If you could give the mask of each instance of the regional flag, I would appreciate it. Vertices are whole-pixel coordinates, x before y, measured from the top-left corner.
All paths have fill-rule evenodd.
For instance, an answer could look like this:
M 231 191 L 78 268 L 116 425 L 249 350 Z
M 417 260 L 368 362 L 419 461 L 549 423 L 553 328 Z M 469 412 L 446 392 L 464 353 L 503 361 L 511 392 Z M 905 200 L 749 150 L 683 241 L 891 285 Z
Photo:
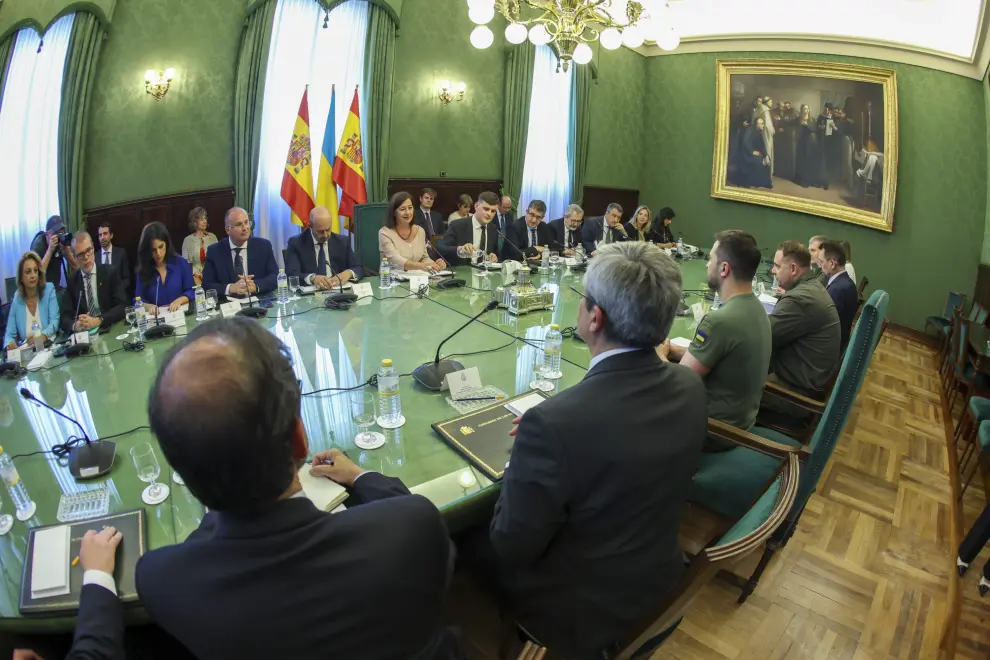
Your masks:
M 317 186 L 317 195 L 316 202 L 318 206 L 323 206 L 329 210 L 332 218 L 332 233 L 339 234 L 341 230 L 338 209 L 338 197 L 337 186 L 333 179 L 333 173 L 335 133 L 335 86 L 333 86 L 330 107 L 322 147 L 321 158 Z
M 314 207 L 313 196 L 313 179 L 307 96 L 308 88 L 304 92 L 294 126 L 281 187 L 281 198 L 290 206 L 292 223 L 304 228 L 308 225 L 309 215 Z
M 360 127 L 358 92 L 356 87 L 333 167 L 332 179 L 342 189 L 342 193 L 339 210 L 340 215 L 352 219 L 354 204 L 362 204 L 367 202 L 366 182 L 363 164 L 363 154 Z M 352 228 L 353 224 L 349 222 L 347 227 Z

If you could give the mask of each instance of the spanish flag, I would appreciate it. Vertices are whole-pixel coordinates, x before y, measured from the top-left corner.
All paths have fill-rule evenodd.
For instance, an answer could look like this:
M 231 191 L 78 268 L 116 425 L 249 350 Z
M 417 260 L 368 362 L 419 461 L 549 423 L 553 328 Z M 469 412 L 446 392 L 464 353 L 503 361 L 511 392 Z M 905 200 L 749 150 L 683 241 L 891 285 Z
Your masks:
M 360 127 L 358 92 L 356 88 L 350 109 L 341 138 L 333 168 L 332 179 L 342 190 L 339 214 L 350 219 L 353 217 L 353 208 L 355 204 L 367 203 L 366 181 L 363 165 L 363 154 Z M 352 223 L 348 222 L 348 228 L 353 229 Z
M 316 202 L 318 206 L 323 206 L 329 210 L 332 218 L 332 231 L 339 234 L 341 229 L 338 211 L 338 197 L 337 186 L 333 179 L 333 174 L 335 131 L 335 85 L 332 89 L 330 108 L 322 146 L 321 159 L 317 185 L 317 195 Z
M 292 223 L 304 227 L 308 225 L 309 215 L 314 207 L 313 196 L 312 156 L 311 151 L 308 110 L 307 89 L 303 95 L 297 116 L 289 149 L 281 187 L 281 198 L 290 206 Z

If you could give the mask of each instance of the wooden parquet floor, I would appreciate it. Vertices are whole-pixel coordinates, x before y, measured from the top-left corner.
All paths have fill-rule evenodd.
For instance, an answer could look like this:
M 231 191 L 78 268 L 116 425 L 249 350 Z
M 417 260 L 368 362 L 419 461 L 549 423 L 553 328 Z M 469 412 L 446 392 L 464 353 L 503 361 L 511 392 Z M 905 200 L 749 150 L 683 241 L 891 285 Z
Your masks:
M 958 541 L 953 515 L 950 469 L 935 353 L 924 344 L 888 331 L 882 340 L 837 449 L 789 544 L 775 556 L 754 594 L 741 606 L 735 603 L 739 590 L 718 579 L 705 588 L 673 635 L 652 655 L 653 660 L 756 659 L 874 660 L 951 658 L 955 640 L 954 602 L 959 585 L 953 574 Z M 963 580 L 958 646 L 960 657 L 990 658 L 990 598 L 981 602 L 976 587 L 983 561 L 990 557 L 986 550 Z M 967 494 L 964 520 L 969 524 L 983 508 L 983 494 L 978 483 Z M 736 574 L 748 576 L 755 557 L 735 569 Z

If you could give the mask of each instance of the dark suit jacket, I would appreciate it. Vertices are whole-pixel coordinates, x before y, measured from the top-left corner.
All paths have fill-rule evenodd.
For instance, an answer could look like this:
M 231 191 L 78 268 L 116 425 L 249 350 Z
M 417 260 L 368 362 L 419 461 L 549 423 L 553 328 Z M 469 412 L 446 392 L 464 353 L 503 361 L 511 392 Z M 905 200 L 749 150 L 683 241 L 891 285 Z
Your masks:
M 287 276 L 298 276 L 302 280 L 315 273 L 317 269 L 317 262 L 311 230 L 307 229 L 300 234 L 292 237 L 288 241 L 285 262 L 285 271 Z M 351 270 L 354 274 L 356 280 L 363 279 L 363 269 L 360 265 L 349 244 L 348 238 L 337 234 L 331 234 L 327 242 L 330 265 L 333 273 L 339 273 L 345 270 Z
M 841 272 L 831 284 L 827 286 L 827 291 L 834 303 L 839 316 L 841 335 L 841 351 L 844 352 L 849 340 L 853 321 L 859 306 L 859 297 L 856 285 L 846 272 Z
M 570 232 L 571 245 L 565 245 L 565 222 L 564 218 L 559 218 L 548 223 L 548 228 L 550 232 L 550 240 L 551 248 L 555 250 L 574 249 L 582 240 L 582 233 L 583 225 Z
M 463 218 L 459 218 L 450 222 L 442 239 L 437 245 L 437 250 L 447 263 L 453 265 L 465 265 L 468 261 L 457 257 L 457 247 L 473 242 L 473 215 Z M 498 254 L 498 234 L 493 220 L 487 226 L 487 242 L 488 246 L 486 252 L 490 254 Z
M 602 241 L 604 234 L 604 215 L 585 219 L 582 229 L 582 240 L 586 253 L 590 256 L 596 249 L 596 242 Z M 617 242 L 627 240 L 626 235 L 614 228 L 609 228 L 613 235 L 612 242 Z
M 184 543 L 147 552 L 137 563 L 136 582 L 140 598 L 149 615 L 200 660 L 290 658 L 297 660 L 336 658 L 359 660 L 406 658 L 421 660 L 458 657 L 457 641 L 442 625 L 442 603 L 447 586 L 452 548 L 437 507 L 423 497 L 411 495 L 401 482 L 370 471 L 357 480 L 346 511 L 334 515 L 317 510 L 307 498 L 283 499 L 261 515 L 249 516 L 211 511 Z
M 124 628 L 121 604 L 116 595 L 98 584 L 83 585 L 81 592 L 79 612 L 77 619 L 72 646 L 65 660 L 124 660 L 125 656 L 123 644 Z
M 491 225 L 498 227 L 501 232 L 506 233 L 516 220 L 514 213 L 512 210 L 502 216 L 500 224 L 500 218 L 498 212 L 493 216 Z
M 530 231 L 525 218 L 516 219 L 506 233 L 508 240 L 503 242 L 502 251 L 502 260 L 515 260 L 520 261 L 539 254 L 535 248 L 528 247 L 529 241 L 528 236 Z M 540 222 L 536 228 L 537 234 L 537 245 L 550 246 L 550 232 L 546 223 Z M 511 240 L 519 249 L 510 244 Z
M 414 222 L 426 231 L 427 243 L 435 234 L 443 234 L 445 230 L 445 223 L 441 214 L 434 210 L 426 211 L 421 207 L 416 209 Z M 423 213 L 429 213 L 429 222 L 428 222 Z
M 105 328 L 123 319 L 128 301 L 122 282 L 112 267 L 96 263 L 97 295 L 101 313 L 101 327 Z M 61 311 L 61 326 L 64 332 L 71 332 L 78 304 L 79 314 L 89 313 L 83 282 L 82 271 L 78 270 L 72 274 L 68 281 Z
M 207 248 L 207 258 L 204 266 L 202 282 L 204 290 L 216 290 L 219 296 L 224 296 L 227 286 L 236 282 L 237 278 L 234 270 L 230 239 L 226 237 Z M 271 243 L 266 238 L 250 237 L 247 243 L 247 274 L 254 275 L 254 281 L 258 289 L 258 295 L 275 291 L 277 281 L 278 269 Z
M 132 272 L 129 263 L 126 251 L 122 248 L 113 244 L 111 247 L 111 266 L 118 275 L 126 293 L 132 290 L 131 286 Z M 102 263 L 102 247 L 96 247 L 96 258 L 98 263 Z
M 677 540 L 678 522 L 701 452 L 707 425 L 705 389 L 700 377 L 690 370 L 660 360 L 652 350 L 639 350 L 611 356 L 593 367 L 580 382 L 526 412 L 521 421 L 490 528 L 491 543 L 500 560 L 500 580 L 520 624 L 557 654 L 566 657 L 588 657 L 635 631 L 630 629 L 651 613 L 684 570 L 683 556 Z

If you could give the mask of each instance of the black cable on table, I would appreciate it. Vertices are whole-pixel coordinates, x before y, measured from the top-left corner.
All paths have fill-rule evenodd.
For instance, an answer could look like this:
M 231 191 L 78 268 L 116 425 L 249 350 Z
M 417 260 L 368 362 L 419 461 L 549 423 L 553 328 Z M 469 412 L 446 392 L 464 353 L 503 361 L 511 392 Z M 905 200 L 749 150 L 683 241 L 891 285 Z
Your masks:
M 72 435 L 63 443 L 54 444 L 50 450 L 40 450 L 11 456 L 11 460 L 19 458 L 37 455 L 51 454 L 58 459 L 66 458 L 72 448 L 80 444 L 86 443 L 86 438 L 75 435 Z M 134 433 L 140 430 L 150 430 L 150 426 L 142 425 L 123 432 L 92 440 L 91 442 L 98 442 L 113 439 Z

